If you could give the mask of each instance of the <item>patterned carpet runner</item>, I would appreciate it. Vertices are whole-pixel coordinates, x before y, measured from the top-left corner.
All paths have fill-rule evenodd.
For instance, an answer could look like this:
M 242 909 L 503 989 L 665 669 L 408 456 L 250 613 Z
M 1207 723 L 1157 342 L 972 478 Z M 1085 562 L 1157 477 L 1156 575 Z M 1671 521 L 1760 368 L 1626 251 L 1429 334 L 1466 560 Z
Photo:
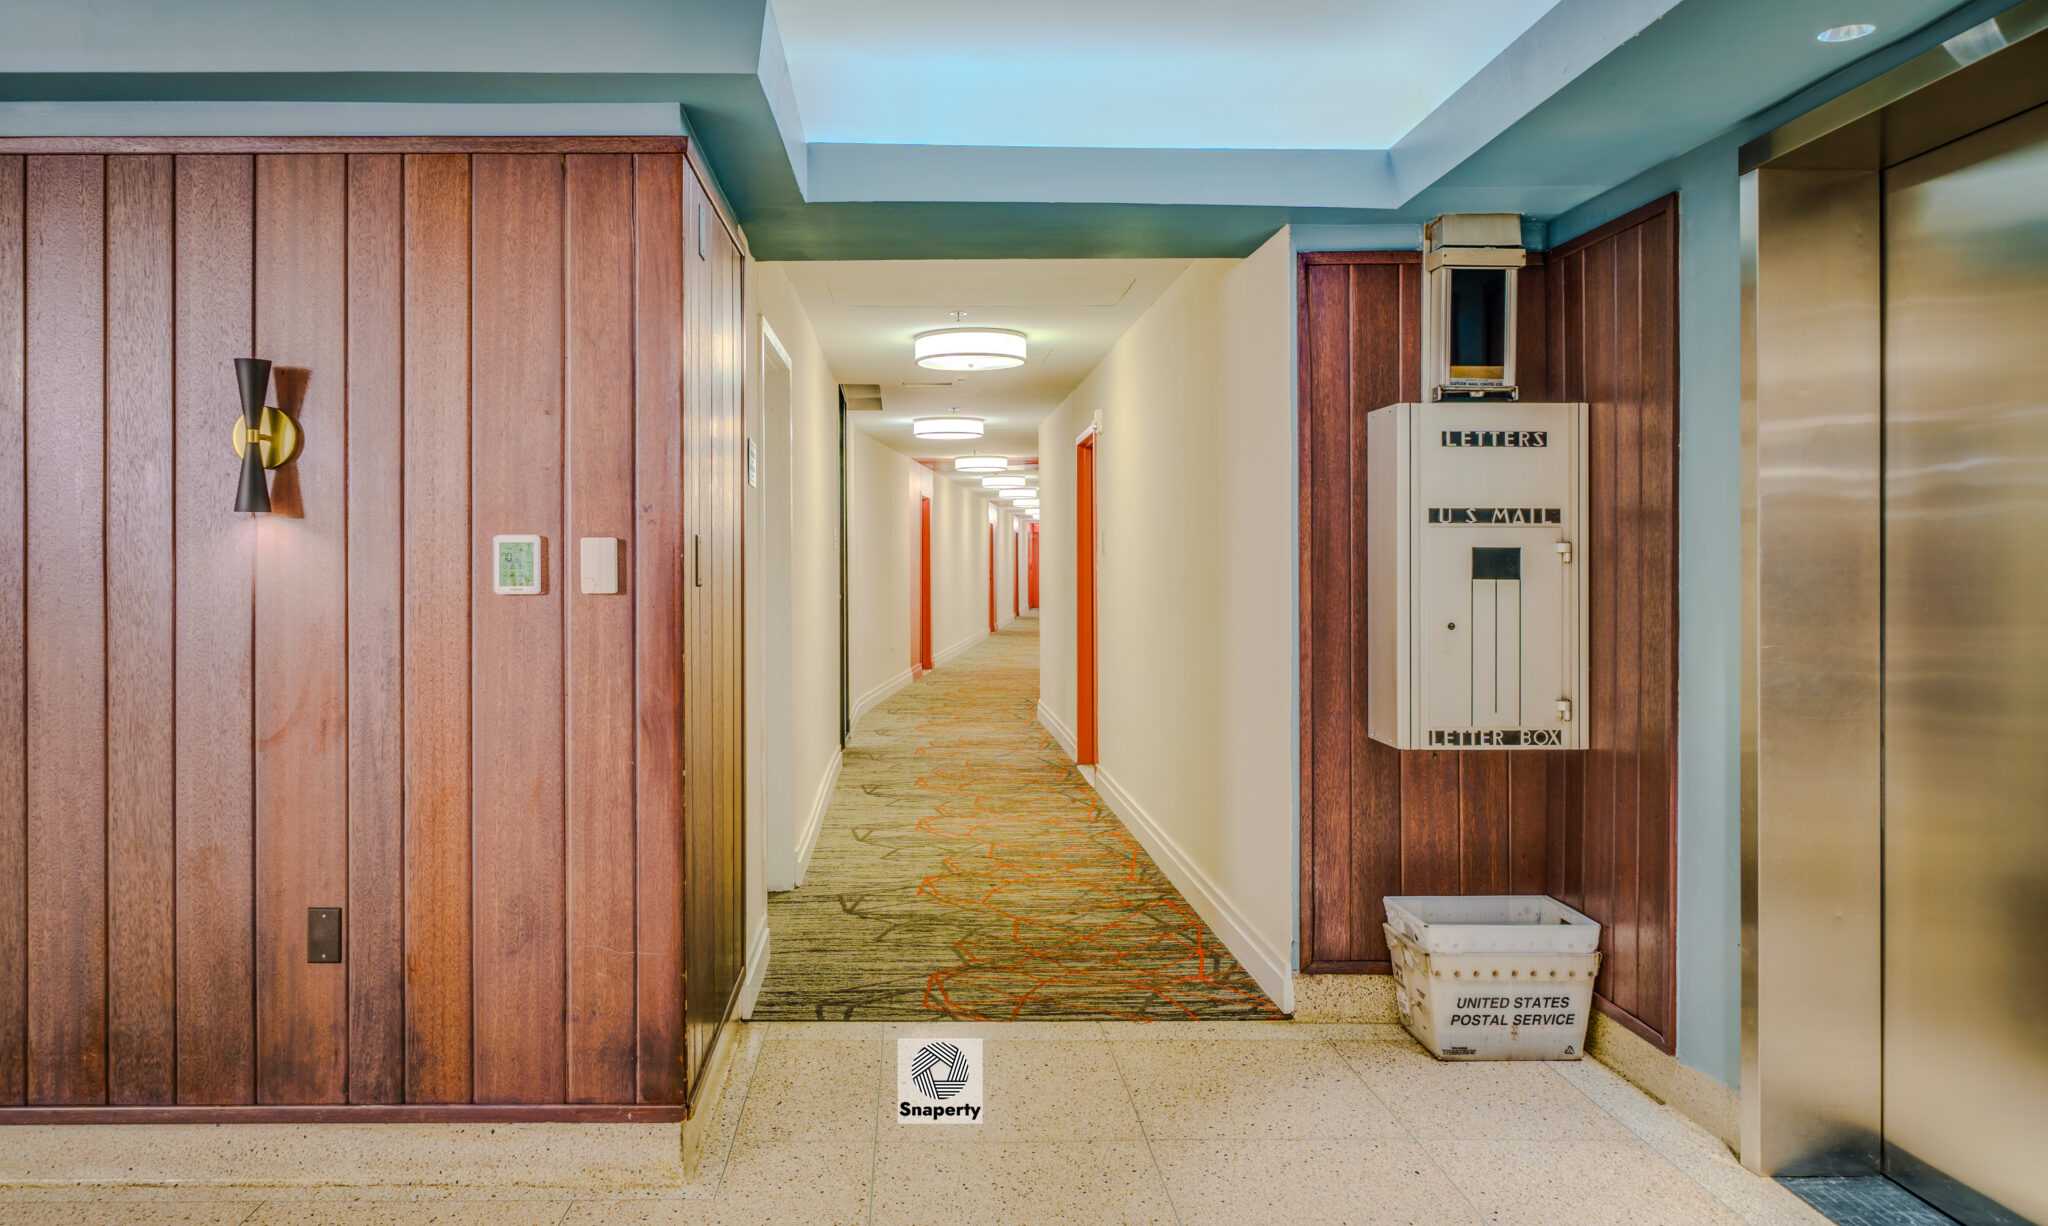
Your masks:
M 873 708 L 855 729 L 804 886 L 769 898 L 772 957 L 756 1020 L 1131 1020 L 1273 1018 L 1279 1014 L 1037 722 L 1038 621 L 1034 615 L 1017 622 Z

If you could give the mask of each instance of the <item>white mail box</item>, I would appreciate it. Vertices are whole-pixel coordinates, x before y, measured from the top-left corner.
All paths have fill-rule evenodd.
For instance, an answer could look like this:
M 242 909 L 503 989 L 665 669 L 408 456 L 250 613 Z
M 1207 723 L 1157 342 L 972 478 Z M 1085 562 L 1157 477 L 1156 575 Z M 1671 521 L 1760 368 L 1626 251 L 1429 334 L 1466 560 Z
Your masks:
M 1400 749 L 1580 749 L 1587 744 L 1585 710 L 1587 647 L 1585 534 L 1587 405 L 1578 403 L 1452 402 L 1384 406 L 1368 416 L 1368 734 Z

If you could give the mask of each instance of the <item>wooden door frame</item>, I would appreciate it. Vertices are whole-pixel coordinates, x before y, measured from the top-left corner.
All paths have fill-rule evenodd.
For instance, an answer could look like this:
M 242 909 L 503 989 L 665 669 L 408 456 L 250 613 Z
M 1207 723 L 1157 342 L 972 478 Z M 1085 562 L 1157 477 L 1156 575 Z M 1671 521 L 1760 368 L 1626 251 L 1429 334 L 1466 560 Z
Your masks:
M 1098 634 L 1096 461 L 1099 429 L 1093 425 L 1076 439 L 1076 452 L 1076 763 L 1093 766 L 1098 760 L 1098 692 L 1099 652 Z

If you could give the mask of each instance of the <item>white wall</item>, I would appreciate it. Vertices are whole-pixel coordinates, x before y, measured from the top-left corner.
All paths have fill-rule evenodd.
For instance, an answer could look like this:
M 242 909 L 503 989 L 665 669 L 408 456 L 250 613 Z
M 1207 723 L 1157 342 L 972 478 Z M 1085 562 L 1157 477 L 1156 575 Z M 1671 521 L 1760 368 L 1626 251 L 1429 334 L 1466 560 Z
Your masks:
M 788 779 L 781 803 L 789 807 L 781 828 L 794 827 L 798 875 L 807 862 L 824 801 L 838 770 L 839 678 L 838 385 L 811 324 L 781 265 L 753 264 L 749 297 L 757 326 L 750 340 L 750 374 L 759 377 L 762 342 L 758 326 L 763 321 L 790 356 L 791 392 L 786 438 L 762 441 L 764 484 L 757 497 L 786 499 L 788 510 L 787 618 L 750 619 L 750 626 L 775 625 L 778 639 L 766 647 L 787 652 L 788 702 L 778 705 L 788 718 L 786 756 Z M 756 393 L 749 404 L 750 430 L 767 424 Z M 791 879 L 769 882 L 780 889 L 796 884 Z M 769 465 L 779 446 L 787 458 Z
M 932 571 L 933 659 L 937 667 L 988 635 L 989 531 L 989 500 L 973 489 L 941 475 L 933 483 Z
M 856 721 L 862 712 L 910 681 L 915 647 L 915 600 L 918 582 L 918 495 L 931 474 L 875 438 L 855 430 L 848 439 L 848 553 L 850 689 Z
M 1049 724 L 1070 739 L 1076 718 L 1074 450 L 1076 436 L 1097 419 L 1099 789 L 1231 950 L 1283 1008 L 1292 1009 L 1296 882 L 1293 323 L 1291 238 L 1285 229 L 1245 260 L 1197 260 L 1134 326 L 1041 429 L 1041 692 Z

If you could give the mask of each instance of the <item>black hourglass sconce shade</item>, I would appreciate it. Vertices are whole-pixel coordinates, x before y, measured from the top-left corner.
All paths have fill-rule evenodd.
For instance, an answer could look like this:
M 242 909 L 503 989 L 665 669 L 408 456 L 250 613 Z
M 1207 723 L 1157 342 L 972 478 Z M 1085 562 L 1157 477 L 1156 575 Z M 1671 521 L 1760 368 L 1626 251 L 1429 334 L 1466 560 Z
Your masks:
M 234 361 L 243 414 L 234 427 L 233 446 L 242 460 L 235 507 L 237 512 L 268 512 L 273 510 L 263 470 L 280 466 L 296 458 L 304 437 L 295 419 L 282 409 L 264 404 L 272 369 L 271 361 L 254 358 L 239 358 Z
M 234 360 L 243 414 L 238 425 L 242 463 L 234 510 L 238 512 L 270 512 L 271 506 L 265 473 L 261 432 L 272 362 L 257 358 L 238 358 Z

